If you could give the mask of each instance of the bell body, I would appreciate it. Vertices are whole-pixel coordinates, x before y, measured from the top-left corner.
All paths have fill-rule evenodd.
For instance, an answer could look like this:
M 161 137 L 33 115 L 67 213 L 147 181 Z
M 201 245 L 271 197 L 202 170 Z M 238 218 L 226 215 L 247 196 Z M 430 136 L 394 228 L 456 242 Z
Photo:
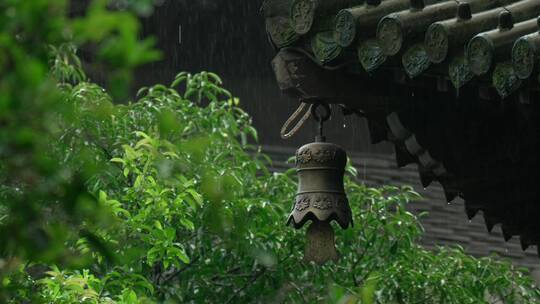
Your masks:
M 352 222 L 352 216 L 347 197 L 344 190 L 343 180 L 345 167 L 347 160 L 346 152 L 339 146 L 334 144 L 321 141 L 317 141 L 305 145 L 298 149 L 296 155 L 296 165 L 299 182 L 298 183 L 298 188 L 293 209 L 288 219 L 288 225 L 292 222 L 295 228 L 300 229 L 308 220 L 324 222 L 330 222 L 335 219 L 343 229 L 347 228 Z

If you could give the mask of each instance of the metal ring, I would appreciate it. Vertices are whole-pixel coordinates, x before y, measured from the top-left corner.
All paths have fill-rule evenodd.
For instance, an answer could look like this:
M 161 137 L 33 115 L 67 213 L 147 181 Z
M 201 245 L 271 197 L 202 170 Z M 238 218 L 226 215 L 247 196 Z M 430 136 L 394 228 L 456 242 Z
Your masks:
M 311 115 L 312 104 L 310 104 L 308 108 L 303 115 L 298 121 L 294 127 L 289 131 L 287 133 L 287 130 L 294 120 L 296 120 L 303 110 L 308 104 L 302 102 L 298 108 L 287 120 L 283 125 L 280 134 L 283 139 L 287 139 L 293 136 L 302 126 L 309 117 L 310 113 Z
M 330 118 L 331 114 L 331 110 L 329 105 L 325 103 L 315 103 L 311 109 L 311 114 L 318 122 L 322 122 L 326 121 Z M 323 107 L 325 111 L 323 115 L 324 116 L 319 116 L 318 112 L 317 114 L 317 108 L 318 110 L 319 106 L 321 106 Z

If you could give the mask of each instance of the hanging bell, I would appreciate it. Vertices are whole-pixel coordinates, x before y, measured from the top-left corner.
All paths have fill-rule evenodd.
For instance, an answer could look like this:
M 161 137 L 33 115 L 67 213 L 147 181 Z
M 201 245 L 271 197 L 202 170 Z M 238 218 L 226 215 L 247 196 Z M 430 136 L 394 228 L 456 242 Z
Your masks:
M 345 230 L 352 222 L 352 214 L 344 188 L 343 180 L 347 157 L 345 150 L 336 144 L 325 142 L 325 138 L 321 135 L 316 137 L 315 142 L 307 144 L 298 149 L 296 153 L 296 166 L 298 178 L 298 188 L 292 212 L 289 216 L 287 224 L 292 224 L 297 229 L 301 229 L 306 222 L 311 221 L 312 223 L 307 232 L 307 242 L 305 252 L 305 259 L 311 261 L 322 264 L 329 260 L 338 260 L 334 242 L 334 232 L 330 222 L 334 220 Z M 320 120 L 322 132 L 322 120 Z

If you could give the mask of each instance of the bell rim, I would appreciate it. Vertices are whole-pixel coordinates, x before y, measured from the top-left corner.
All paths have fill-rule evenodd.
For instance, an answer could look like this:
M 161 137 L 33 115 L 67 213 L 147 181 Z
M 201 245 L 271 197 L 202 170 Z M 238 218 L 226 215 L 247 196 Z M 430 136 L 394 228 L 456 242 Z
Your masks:
M 348 204 L 347 203 L 348 212 L 341 211 L 337 210 L 333 210 L 324 212 L 315 212 L 312 210 L 298 211 L 294 210 L 289 214 L 286 225 L 289 226 L 292 222 L 294 229 L 301 229 L 307 222 L 312 221 L 326 222 L 330 223 L 333 221 L 337 222 L 342 229 L 346 229 L 349 227 L 353 227 L 352 213 Z

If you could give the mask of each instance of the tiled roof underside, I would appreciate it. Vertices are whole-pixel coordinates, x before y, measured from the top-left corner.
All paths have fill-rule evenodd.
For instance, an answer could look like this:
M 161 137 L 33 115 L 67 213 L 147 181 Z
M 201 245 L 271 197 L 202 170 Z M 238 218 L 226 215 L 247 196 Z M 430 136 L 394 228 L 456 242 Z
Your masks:
M 404 71 L 411 80 L 421 76 L 440 77 L 458 89 L 472 81 L 491 84 L 503 99 L 519 88 L 530 84 L 527 79 L 536 77 L 536 64 L 540 56 L 540 36 L 536 19 L 540 13 L 540 0 L 382 0 L 267 0 L 263 6 L 270 40 L 277 48 L 294 47 L 303 49 L 313 55 L 316 62 L 323 66 L 334 66 L 344 62 L 358 70 L 358 73 L 373 73 L 380 69 L 394 69 Z

